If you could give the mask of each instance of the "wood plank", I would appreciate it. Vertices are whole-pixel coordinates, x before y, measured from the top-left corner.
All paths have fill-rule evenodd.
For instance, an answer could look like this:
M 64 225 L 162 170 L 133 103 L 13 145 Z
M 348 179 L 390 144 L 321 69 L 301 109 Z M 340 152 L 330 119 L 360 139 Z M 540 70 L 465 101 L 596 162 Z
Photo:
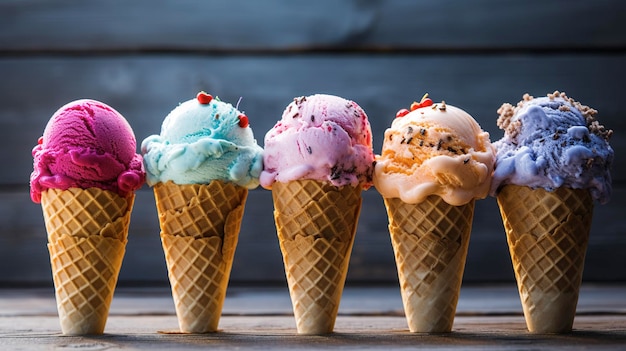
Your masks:
M 626 72 L 625 55 L 553 55 L 549 56 L 433 55 L 363 55 L 343 56 L 327 55 L 230 57 L 212 56 L 137 56 L 0 58 L 0 91 L 0 148 L 13 151 L 0 153 L 0 163 L 13 165 L 0 169 L 0 184 L 25 184 L 32 169 L 30 154 L 48 119 L 60 105 L 78 98 L 91 97 L 108 103 L 120 111 L 131 123 L 139 140 L 159 131 L 163 117 L 180 102 L 191 98 L 202 89 L 233 103 L 243 96 L 240 107 L 249 115 L 256 137 L 261 145 L 266 131 L 272 127 L 293 97 L 321 92 L 339 95 L 357 101 L 368 112 L 374 135 L 374 151 L 380 152 L 384 130 L 389 126 L 399 108 L 405 107 L 428 91 L 434 100 L 445 100 L 450 104 L 461 107 L 473 115 L 495 141 L 503 135 L 496 125 L 497 109 L 504 102 L 516 103 L 526 91 L 537 96 L 559 89 L 600 111 L 600 121 L 617 132 L 611 142 L 616 153 L 614 179 L 615 184 L 626 184 L 626 140 L 619 133 L 626 129 L 626 105 L 621 103 Z
M 53 289 L 0 289 L 0 348 L 4 350 L 44 350 L 57 349 L 106 350 L 110 349 L 157 350 L 200 350 L 209 347 L 213 350 L 231 349 L 254 350 L 269 349 L 310 350 L 312 346 L 327 349 L 358 349 L 381 350 L 413 348 L 417 345 L 430 349 L 463 350 L 512 350 L 527 349 L 530 344 L 535 349 L 565 350 L 580 349 L 622 350 L 626 340 L 626 305 L 623 298 L 626 287 L 622 285 L 582 285 L 573 333 L 562 335 L 540 335 L 527 333 L 515 284 L 501 285 L 462 286 L 452 332 L 444 335 L 410 334 L 408 330 L 397 286 L 373 287 L 345 287 L 335 326 L 335 333 L 327 336 L 297 336 L 291 304 L 286 287 L 230 287 L 225 302 L 218 333 L 183 335 L 174 332 L 178 327 L 171 294 L 168 288 L 116 289 L 104 335 L 100 336 L 61 336 Z
M 228 289 L 222 312 L 223 316 L 293 315 L 293 310 L 287 286 L 249 286 L 231 285 Z M 456 311 L 456 316 L 522 315 L 522 308 L 516 284 L 512 282 L 505 284 L 468 284 L 462 285 Z M 348 283 L 343 291 L 339 311 L 340 315 L 368 316 L 401 315 L 403 310 L 399 284 L 357 286 Z M 175 311 L 170 288 L 165 287 L 117 288 L 110 309 L 110 315 L 125 316 L 174 315 Z M 35 289 L 0 289 L 0 314 L 5 317 L 57 315 L 54 291 L 51 287 Z M 626 311 L 626 287 L 622 284 L 583 284 L 580 289 L 577 310 L 578 315 L 624 315 Z
M 19 1 L 0 2 L 0 51 L 11 52 L 49 50 L 130 50 L 180 50 L 198 51 L 266 50 L 335 49 L 343 50 L 366 49 L 384 50 L 395 48 L 423 50 L 476 49 L 585 49 L 594 48 L 623 49 L 626 42 L 626 4 L 621 0 L 570 1 L 566 3 L 535 0 L 520 2 L 489 0 L 466 2 L 428 0 L 418 2 L 394 1 L 341 1 L 323 0 L 301 3 L 279 0 L 252 2 L 241 0 L 209 3 L 195 0 L 153 2 L 148 0 L 133 1 L 109 0 L 78 2 L 37 0 Z
M 40 207 L 30 202 L 25 189 L 17 191 L 0 193 L 0 213 L 4 214 L 0 225 L 0 284 L 9 285 L 22 284 L 51 285 L 51 276 L 46 245 L 45 230 Z M 262 189 L 250 191 L 232 271 L 231 279 L 232 283 L 285 284 L 284 270 L 276 236 L 272 214 L 273 206 L 270 192 Z M 387 226 L 387 217 L 381 196 L 372 189 L 364 193 L 364 201 L 347 279 L 351 284 L 364 283 L 397 283 L 397 276 Z M 160 244 L 158 223 L 152 191 L 144 187 L 137 196 L 131 220 L 131 226 L 126 254 L 120 277 L 120 285 L 154 284 L 167 286 L 167 274 Z M 474 223 L 465 273 L 465 282 L 510 282 L 514 279 L 500 215 L 494 198 L 477 201 Z M 626 271 L 619 269 L 607 269 L 607 267 L 626 267 L 626 257 L 621 253 L 626 244 L 623 215 L 626 211 L 626 188 L 617 188 L 610 206 L 596 206 L 584 273 L 584 281 L 626 281 Z
M 100 351 L 113 349 L 132 350 L 205 350 L 209 347 L 213 350 L 301 350 L 324 349 L 359 350 L 399 350 L 416 348 L 450 350 L 501 350 L 508 351 L 532 349 L 545 350 L 591 350 L 622 351 L 626 342 L 626 317 L 622 315 L 594 316 L 578 316 L 574 323 L 574 332 L 567 334 L 528 334 L 523 316 L 459 316 L 455 318 L 452 333 L 440 334 L 417 334 L 409 332 L 404 315 L 361 316 L 341 315 L 337 317 L 333 334 L 321 336 L 297 335 L 294 317 L 289 315 L 269 316 L 223 316 L 220 320 L 220 332 L 204 334 L 177 334 L 178 327 L 175 315 L 110 316 L 103 336 L 63 336 L 60 332 L 58 317 L 49 315 L 39 316 L 0 317 L 0 347 L 4 350 L 42 350 L 59 349 Z

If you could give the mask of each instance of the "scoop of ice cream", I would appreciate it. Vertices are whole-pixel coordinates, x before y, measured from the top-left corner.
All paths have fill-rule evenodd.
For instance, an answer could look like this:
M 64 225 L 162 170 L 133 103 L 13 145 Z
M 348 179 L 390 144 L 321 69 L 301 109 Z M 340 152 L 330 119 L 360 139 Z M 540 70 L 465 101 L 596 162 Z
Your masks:
M 147 172 L 147 181 L 150 186 L 160 182 L 172 181 L 177 184 L 207 184 L 214 180 L 231 182 L 250 189 L 258 187 L 258 178 L 262 168 L 262 149 L 257 143 L 250 127 L 248 117 L 230 104 L 221 101 L 201 91 L 197 97 L 181 104 L 168 114 L 163 122 L 160 135 L 152 135 L 143 140 L 141 147 Z
M 429 195 L 438 195 L 446 202 L 455 206 L 463 205 L 476 198 L 485 198 L 488 194 L 495 158 L 495 151 L 490 142 L 488 133 L 482 130 L 476 121 L 467 113 L 459 108 L 442 103 L 434 104 L 425 96 L 421 103 L 412 105 L 412 111 L 404 110 L 399 111 L 397 117 L 386 131 L 381 155 L 377 156 L 374 177 L 374 185 L 384 198 L 400 198 L 403 202 L 411 204 L 422 202 Z
M 318 94 L 313 96 L 295 98 L 286 108 L 281 119 L 265 136 L 264 169 L 260 178 L 261 185 L 269 190 L 275 181 L 284 183 L 296 180 L 305 179 L 328 182 L 338 187 L 348 185 L 355 187 L 359 185 L 366 189 L 371 185 L 374 157 L 372 149 L 372 139 L 371 128 L 366 114 L 356 103 L 337 96 Z
M 544 97 L 534 98 L 526 94 L 516 107 L 505 102 L 498 111 L 500 115 L 497 125 L 506 132 L 501 140 L 493 143 L 497 150 L 497 157 L 491 193 L 494 197 L 500 187 L 507 184 L 512 184 L 534 188 L 542 188 L 551 191 L 559 187 L 566 187 L 576 189 L 589 189 L 594 199 L 602 203 L 608 202 L 612 188 L 610 170 L 615 153 L 608 142 L 612 134 L 612 130 L 606 130 L 595 118 L 597 111 L 576 101 L 557 91 Z
M 136 153 L 136 139 L 130 126 L 122 115 L 106 104 L 94 100 L 84 99 L 71 102 L 62 107 L 51 117 L 37 146 L 33 149 L 34 167 L 30 180 L 31 192 L 31 199 L 38 204 L 41 200 L 41 192 L 50 188 L 64 190 L 75 187 L 83 189 L 93 187 L 116 192 L 121 196 L 125 196 L 141 187 L 146 180 L 141 155 Z

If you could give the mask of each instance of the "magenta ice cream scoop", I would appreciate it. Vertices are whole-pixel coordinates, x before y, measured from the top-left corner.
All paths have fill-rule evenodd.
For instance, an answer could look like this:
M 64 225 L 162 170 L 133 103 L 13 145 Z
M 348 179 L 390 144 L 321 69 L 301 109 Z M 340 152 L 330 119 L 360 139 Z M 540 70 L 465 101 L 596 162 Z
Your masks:
M 136 140 L 130 125 L 121 114 L 106 104 L 94 100 L 84 99 L 68 103 L 55 112 L 45 128 L 43 136 L 33 150 L 34 166 L 30 181 L 31 189 L 31 199 L 38 204 L 41 200 L 41 192 L 50 188 L 65 190 L 69 188 L 87 188 L 94 187 L 115 192 L 123 197 L 139 188 L 146 182 L 141 155 L 136 153 Z

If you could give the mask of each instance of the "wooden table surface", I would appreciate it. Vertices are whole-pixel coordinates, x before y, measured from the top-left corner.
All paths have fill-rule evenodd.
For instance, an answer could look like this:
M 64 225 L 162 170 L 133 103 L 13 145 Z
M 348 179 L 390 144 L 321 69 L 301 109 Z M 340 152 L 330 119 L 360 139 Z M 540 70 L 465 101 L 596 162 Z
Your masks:
M 370 349 L 379 350 L 415 348 L 446 350 L 451 349 L 475 350 L 494 349 L 516 350 L 541 349 L 576 350 L 626 350 L 626 285 L 591 285 L 587 284 L 582 287 L 573 333 L 565 335 L 533 335 L 526 331 L 516 287 L 508 285 L 463 287 L 458 306 L 453 333 L 430 335 L 409 333 L 403 313 L 398 287 L 349 286 L 345 289 L 334 334 L 323 336 L 301 336 L 296 334 L 289 296 L 286 287 L 231 287 L 226 300 L 218 334 L 184 335 L 176 333 L 177 323 L 172 300 L 168 288 L 119 288 L 113 301 L 105 334 L 97 337 L 71 337 L 61 336 L 52 289 L 0 289 L 0 350 L 126 350 L 265 349 Z

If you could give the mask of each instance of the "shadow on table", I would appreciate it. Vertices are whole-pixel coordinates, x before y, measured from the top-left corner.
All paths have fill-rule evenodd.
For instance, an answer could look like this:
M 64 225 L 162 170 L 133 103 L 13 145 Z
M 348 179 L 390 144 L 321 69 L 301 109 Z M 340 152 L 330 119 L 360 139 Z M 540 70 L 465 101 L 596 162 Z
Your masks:
M 408 347 L 446 347 L 464 349 L 502 348 L 531 346 L 569 349 L 579 347 L 593 348 L 600 346 L 626 346 L 626 330 L 616 331 L 575 331 L 569 334 L 559 335 L 538 335 L 525 332 L 499 333 L 454 332 L 445 334 L 414 334 L 407 331 L 393 331 L 363 334 L 335 333 L 323 336 L 308 336 L 283 333 L 258 335 L 254 334 L 221 332 L 208 334 L 158 334 L 124 335 L 107 334 L 100 337 L 59 337 L 56 343 L 57 349 L 65 345 L 68 349 L 95 350 L 102 350 L 114 347 L 158 350 L 173 349 L 233 348 L 250 349 L 288 349 L 292 350 L 329 347 L 344 348 L 364 347 L 385 350 Z

